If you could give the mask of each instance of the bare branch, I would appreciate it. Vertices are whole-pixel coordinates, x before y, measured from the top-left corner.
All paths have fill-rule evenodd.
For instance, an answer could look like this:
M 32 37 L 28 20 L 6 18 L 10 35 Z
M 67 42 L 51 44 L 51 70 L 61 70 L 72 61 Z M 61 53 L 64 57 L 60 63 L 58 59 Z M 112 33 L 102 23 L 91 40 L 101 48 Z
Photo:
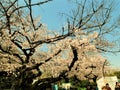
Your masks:
M 28 3 L 29 8 L 28 6 L 30 12 L 30 16 L 32 25 L 34 29 L 35 30 L 36 30 L 33 19 L 32 12 L 31 0 L 29 0 L 29 5 Z
M 16 11 L 20 9 L 26 8 L 30 6 L 32 6 L 41 5 L 50 1 L 53 1 L 51 0 L 47 0 L 45 1 L 36 3 L 29 5 L 25 6 L 27 5 L 18 7 L 11 12 L 10 16 Z
M 6 12 L 7 11 L 13 6 L 14 6 L 14 4 L 19 0 L 15 0 L 15 1 L 11 3 L 11 5 L 7 8 Z
M 97 47 L 95 48 L 97 49 L 104 52 L 116 53 L 120 52 L 120 50 L 115 50 L 117 51 L 112 50 L 108 50 L 103 48 Z
M 84 10 L 86 2 L 86 0 L 85 0 L 83 6 L 82 5 L 82 10 L 81 15 L 79 23 L 78 21 L 79 27 L 77 28 L 81 28 L 81 26 L 83 19 Z

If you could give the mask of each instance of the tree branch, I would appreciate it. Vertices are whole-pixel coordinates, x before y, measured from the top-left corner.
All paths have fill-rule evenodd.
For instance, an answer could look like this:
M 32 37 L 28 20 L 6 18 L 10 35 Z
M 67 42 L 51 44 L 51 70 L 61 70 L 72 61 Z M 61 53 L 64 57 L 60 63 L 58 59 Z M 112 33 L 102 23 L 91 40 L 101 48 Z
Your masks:
M 20 9 L 26 8 L 30 6 L 32 6 L 41 5 L 50 1 L 53 1 L 51 0 L 47 0 L 42 2 L 36 3 L 29 5 L 25 6 L 27 5 L 18 7 L 11 12 L 10 16 L 16 11 Z

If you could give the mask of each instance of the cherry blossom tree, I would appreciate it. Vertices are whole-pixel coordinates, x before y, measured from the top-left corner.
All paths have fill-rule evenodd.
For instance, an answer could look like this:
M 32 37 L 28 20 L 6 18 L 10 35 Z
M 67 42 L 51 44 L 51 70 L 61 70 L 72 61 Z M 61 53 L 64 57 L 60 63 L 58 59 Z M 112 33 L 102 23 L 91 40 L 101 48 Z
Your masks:
M 78 2 L 80 0 L 75 0 L 75 2 L 79 7 L 73 12 L 73 16 L 70 16 L 65 13 L 62 14 L 68 16 L 66 25 L 61 28 L 62 33 L 54 32 L 48 30 L 46 26 L 41 22 L 39 17 L 34 17 L 33 12 L 33 7 L 47 3 L 53 0 L 46 0 L 35 2 L 32 0 L 21 0 L 24 2 L 21 6 L 20 0 L 0 0 L 0 6 L 1 10 L 0 11 L 0 54 L 1 60 L 0 64 L 1 68 L 1 76 L 5 75 L 7 77 L 12 77 L 13 81 L 12 84 L 12 88 L 22 88 L 22 89 L 39 87 L 41 89 L 48 85 L 48 84 L 56 82 L 64 78 L 70 77 L 75 75 L 79 78 L 84 77 L 90 71 L 86 67 L 92 64 L 96 63 L 96 71 L 93 71 L 95 75 L 99 75 L 100 71 L 102 72 L 101 68 L 104 62 L 105 58 L 102 57 L 100 53 L 103 52 L 115 52 L 110 50 L 110 48 L 114 47 L 114 44 L 108 41 L 104 37 L 105 35 L 110 33 L 115 30 L 116 27 L 112 25 L 108 26 L 112 8 L 111 4 L 106 5 L 104 0 L 99 2 L 93 1 L 82 0 Z M 37 81 L 33 83 L 33 79 L 37 79 Z M 46 46 L 46 51 L 42 50 Z M 29 13 L 24 13 L 27 11 Z M 89 3 L 90 5 L 88 9 Z

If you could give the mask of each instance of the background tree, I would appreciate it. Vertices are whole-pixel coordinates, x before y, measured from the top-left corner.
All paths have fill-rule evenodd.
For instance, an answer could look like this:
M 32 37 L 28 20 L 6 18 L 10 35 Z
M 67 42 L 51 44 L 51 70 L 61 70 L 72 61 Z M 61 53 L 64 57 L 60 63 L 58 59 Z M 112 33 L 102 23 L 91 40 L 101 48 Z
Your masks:
M 110 24 L 110 20 L 112 7 L 111 3 L 106 5 L 105 0 L 96 2 L 96 1 L 79 0 L 75 0 L 75 2 L 79 7 L 73 11 L 73 15 L 68 17 L 67 22 L 67 26 L 62 26 L 62 33 L 53 32 L 49 31 L 43 23 L 41 23 L 40 18 L 34 17 L 33 12 L 33 7 L 38 5 L 42 5 L 53 0 L 46 0 L 35 2 L 32 0 L 23 0 L 23 4 L 21 5 L 19 0 L 1 0 L 0 3 L 0 9 L 1 7 L 0 14 L 0 47 L 1 67 L 1 76 L 3 71 L 7 72 L 6 77 L 12 77 L 14 81 L 11 83 L 13 88 L 22 88 L 22 89 L 39 87 L 40 89 L 44 88 L 51 83 L 57 82 L 63 78 L 66 79 L 67 77 L 75 75 L 77 71 L 82 72 L 85 70 L 87 73 L 86 67 L 93 62 L 97 64 L 98 68 L 102 67 L 101 66 L 101 62 L 105 59 L 99 54 L 102 52 L 115 52 L 110 50 L 114 45 L 114 44 L 107 40 L 106 40 L 105 36 L 110 33 L 114 32 L 116 26 Z M 37 78 L 38 79 L 33 85 L 33 80 Z M 46 47 L 46 52 L 41 50 Z M 49 76 L 44 76 L 49 74 Z M 52 71 L 51 73 L 48 72 Z M 63 14 L 66 15 L 68 14 Z M 96 60 L 94 61 L 91 60 Z

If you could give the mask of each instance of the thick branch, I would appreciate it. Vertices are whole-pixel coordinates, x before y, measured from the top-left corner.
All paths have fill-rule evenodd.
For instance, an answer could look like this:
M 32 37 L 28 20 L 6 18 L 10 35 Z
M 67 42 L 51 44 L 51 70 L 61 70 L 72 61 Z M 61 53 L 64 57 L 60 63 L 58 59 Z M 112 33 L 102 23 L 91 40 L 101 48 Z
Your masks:
M 19 58 L 19 59 L 21 62 L 22 64 L 24 62 L 22 58 L 19 54 L 13 53 L 12 54 L 8 51 L 4 50 L 0 45 L 0 50 L 3 50 L 1 51 L 10 55 L 12 55 L 18 58 Z
M 71 46 L 74 57 L 71 63 L 70 64 L 69 68 L 68 66 L 69 70 L 70 72 L 75 63 L 78 59 L 78 55 L 77 50 L 75 47 Z
M 43 62 L 38 63 L 30 67 L 28 67 L 23 71 L 27 71 L 39 68 L 39 67 L 49 61 L 54 57 L 60 53 L 61 51 L 62 50 L 58 50 L 55 54 L 50 57 Z
M 61 35 L 56 37 L 43 40 L 36 41 L 31 43 L 31 44 L 35 44 L 34 47 L 36 47 L 40 45 L 41 44 L 46 43 L 50 43 L 58 41 L 64 39 L 69 36 L 73 34 L 73 31 L 64 35 Z

